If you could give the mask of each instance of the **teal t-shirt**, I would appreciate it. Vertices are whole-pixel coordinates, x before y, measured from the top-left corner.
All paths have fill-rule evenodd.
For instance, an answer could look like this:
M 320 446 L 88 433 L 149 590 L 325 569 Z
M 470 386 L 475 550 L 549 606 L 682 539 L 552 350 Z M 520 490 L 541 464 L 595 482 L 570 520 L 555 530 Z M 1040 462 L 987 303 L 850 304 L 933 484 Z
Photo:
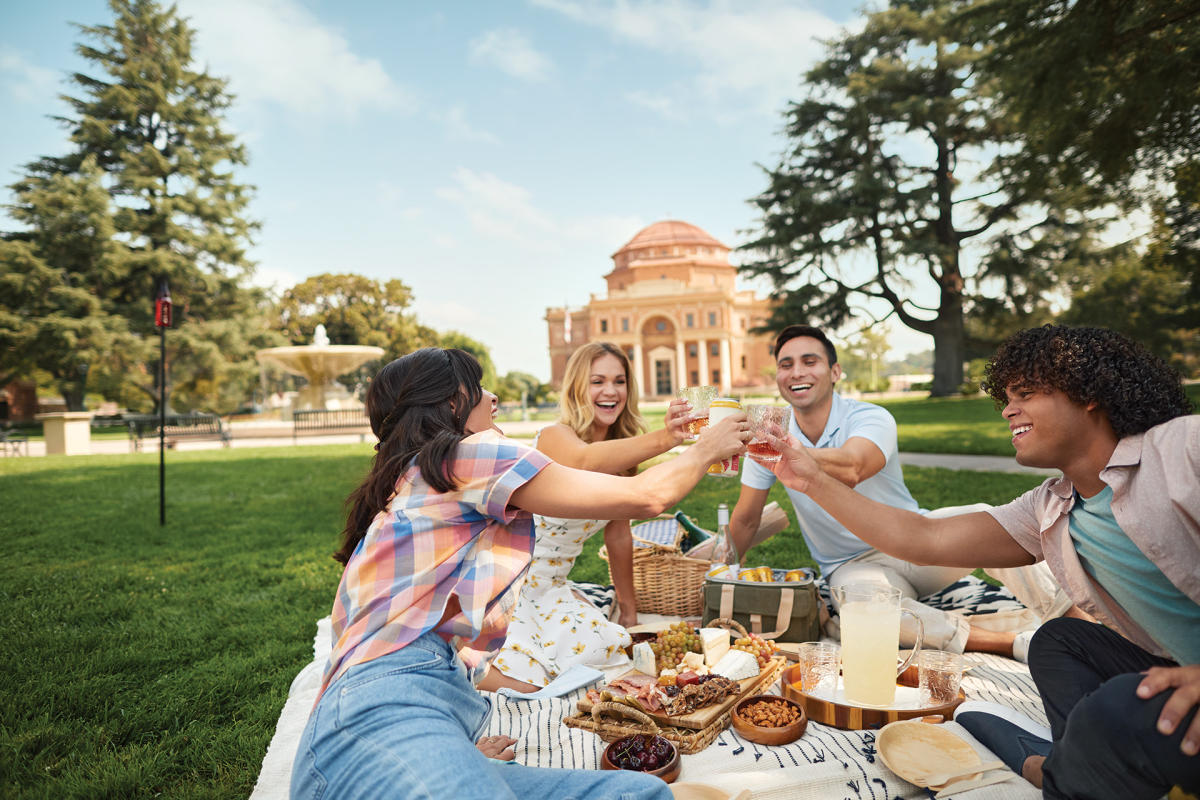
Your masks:
M 1103 587 L 1134 621 L 1139 625 L 1177 662 L 1184 665 L 1200 663 L 1200 607 L 1170 582 L 1128 537 L 1118 524 L 1111 510 L 1112 488 L 1107 486 L 1091 499 L 1078 496 L 1070 513 L 1070 533 L 1082 565 L 1092 578 Z

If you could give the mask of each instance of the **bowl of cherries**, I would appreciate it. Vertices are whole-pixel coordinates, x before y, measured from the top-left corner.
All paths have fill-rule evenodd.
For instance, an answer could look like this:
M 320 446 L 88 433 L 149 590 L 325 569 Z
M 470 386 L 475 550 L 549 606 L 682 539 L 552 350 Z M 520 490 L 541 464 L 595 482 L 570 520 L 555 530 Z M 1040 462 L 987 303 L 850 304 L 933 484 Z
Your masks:
M 670 784 L 679 776 L 681 768 L 680 757 L 675 745 L 662 736 L 651 734 L 633 734 L 619 739 L 608 745 L 601 756 L 601 769 L 622 769 L 645 772 L 658 777 Z

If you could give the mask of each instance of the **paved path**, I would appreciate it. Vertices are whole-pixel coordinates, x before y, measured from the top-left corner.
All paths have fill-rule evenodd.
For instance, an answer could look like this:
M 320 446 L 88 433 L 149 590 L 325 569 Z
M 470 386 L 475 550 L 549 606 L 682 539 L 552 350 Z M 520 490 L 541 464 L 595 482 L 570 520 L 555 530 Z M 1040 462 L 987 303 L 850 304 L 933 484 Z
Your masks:
M 955 470 L 966 470 L 1056 475 L 1059 471 L 1029 468 L 1016 464 L 1014 457 L 998 456 L 916 453 L 902 452 L 900 456 L 901 464 L 925 467 L 940 467 Z M 230 446 L 236 448 L 290 446 L 294 444 L 289 425 L 281 423 L 245 423 L 235 422 L 232 426 L 234 437 Z M 131 452 L 128 440 L 124 438 L 92 439 L 90 451 L 94 454 L 125 454 Z M 294 443 L 305 445 L 357 443 L 361 437 L 355 434 L 301 436 Z M 547 421 L 517 421 L 499 423 L 506 434 L 518 436 L 531 436 L 550 422 Z M 195 441 L 181 440 L 176 450 L 218 449 L 222 444 L 218 441 Z M 29 456 L 45 456 L 45 441 L 30 441 Z M 156 452 L 157 440 L 145 440 L 143 444 L 143 452 Z

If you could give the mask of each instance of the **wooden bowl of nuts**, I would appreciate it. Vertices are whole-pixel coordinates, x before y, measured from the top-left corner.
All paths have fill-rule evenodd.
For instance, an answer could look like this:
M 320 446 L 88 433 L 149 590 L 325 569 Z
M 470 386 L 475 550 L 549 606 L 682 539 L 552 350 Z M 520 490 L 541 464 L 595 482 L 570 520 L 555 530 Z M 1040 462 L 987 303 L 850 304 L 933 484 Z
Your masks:
M 808 722 L 803 706 L 793 700 L 776 695 L 765 694 L 747 697 L 736 704 L 731 715 L 732 726 L 739 735 L 752 742 L 771 746 L 790 743 L 804 735 Z

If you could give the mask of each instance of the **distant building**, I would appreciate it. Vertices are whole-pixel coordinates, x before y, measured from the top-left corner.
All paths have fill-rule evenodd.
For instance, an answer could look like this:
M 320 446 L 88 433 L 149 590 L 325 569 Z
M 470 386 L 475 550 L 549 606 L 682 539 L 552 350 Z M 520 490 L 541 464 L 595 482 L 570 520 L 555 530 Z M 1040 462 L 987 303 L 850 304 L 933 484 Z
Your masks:
M 661 221 L 644 228 L 613 255 L 614 269 L 605 276 L 608 290 L 606 297 L 593 296 L 582 309 L 548 308 L 545 318 L 548 325 L 552 385 L 559 390 L 569 354 L 588 341 L 609 341 L 623 348 L 632 362 L 643 397 L 668 398 L 682 385 L 716 385 L 727 395 L 737 388 L 759 387 L 772 381 L 765 371 L 774 367 L 770 336 L 749 334 L 750 329 L 766 322 L 772 301 L 736 289 L 736 268 L 729 263 L 729 248 L 698 227 L 682 221 Z

